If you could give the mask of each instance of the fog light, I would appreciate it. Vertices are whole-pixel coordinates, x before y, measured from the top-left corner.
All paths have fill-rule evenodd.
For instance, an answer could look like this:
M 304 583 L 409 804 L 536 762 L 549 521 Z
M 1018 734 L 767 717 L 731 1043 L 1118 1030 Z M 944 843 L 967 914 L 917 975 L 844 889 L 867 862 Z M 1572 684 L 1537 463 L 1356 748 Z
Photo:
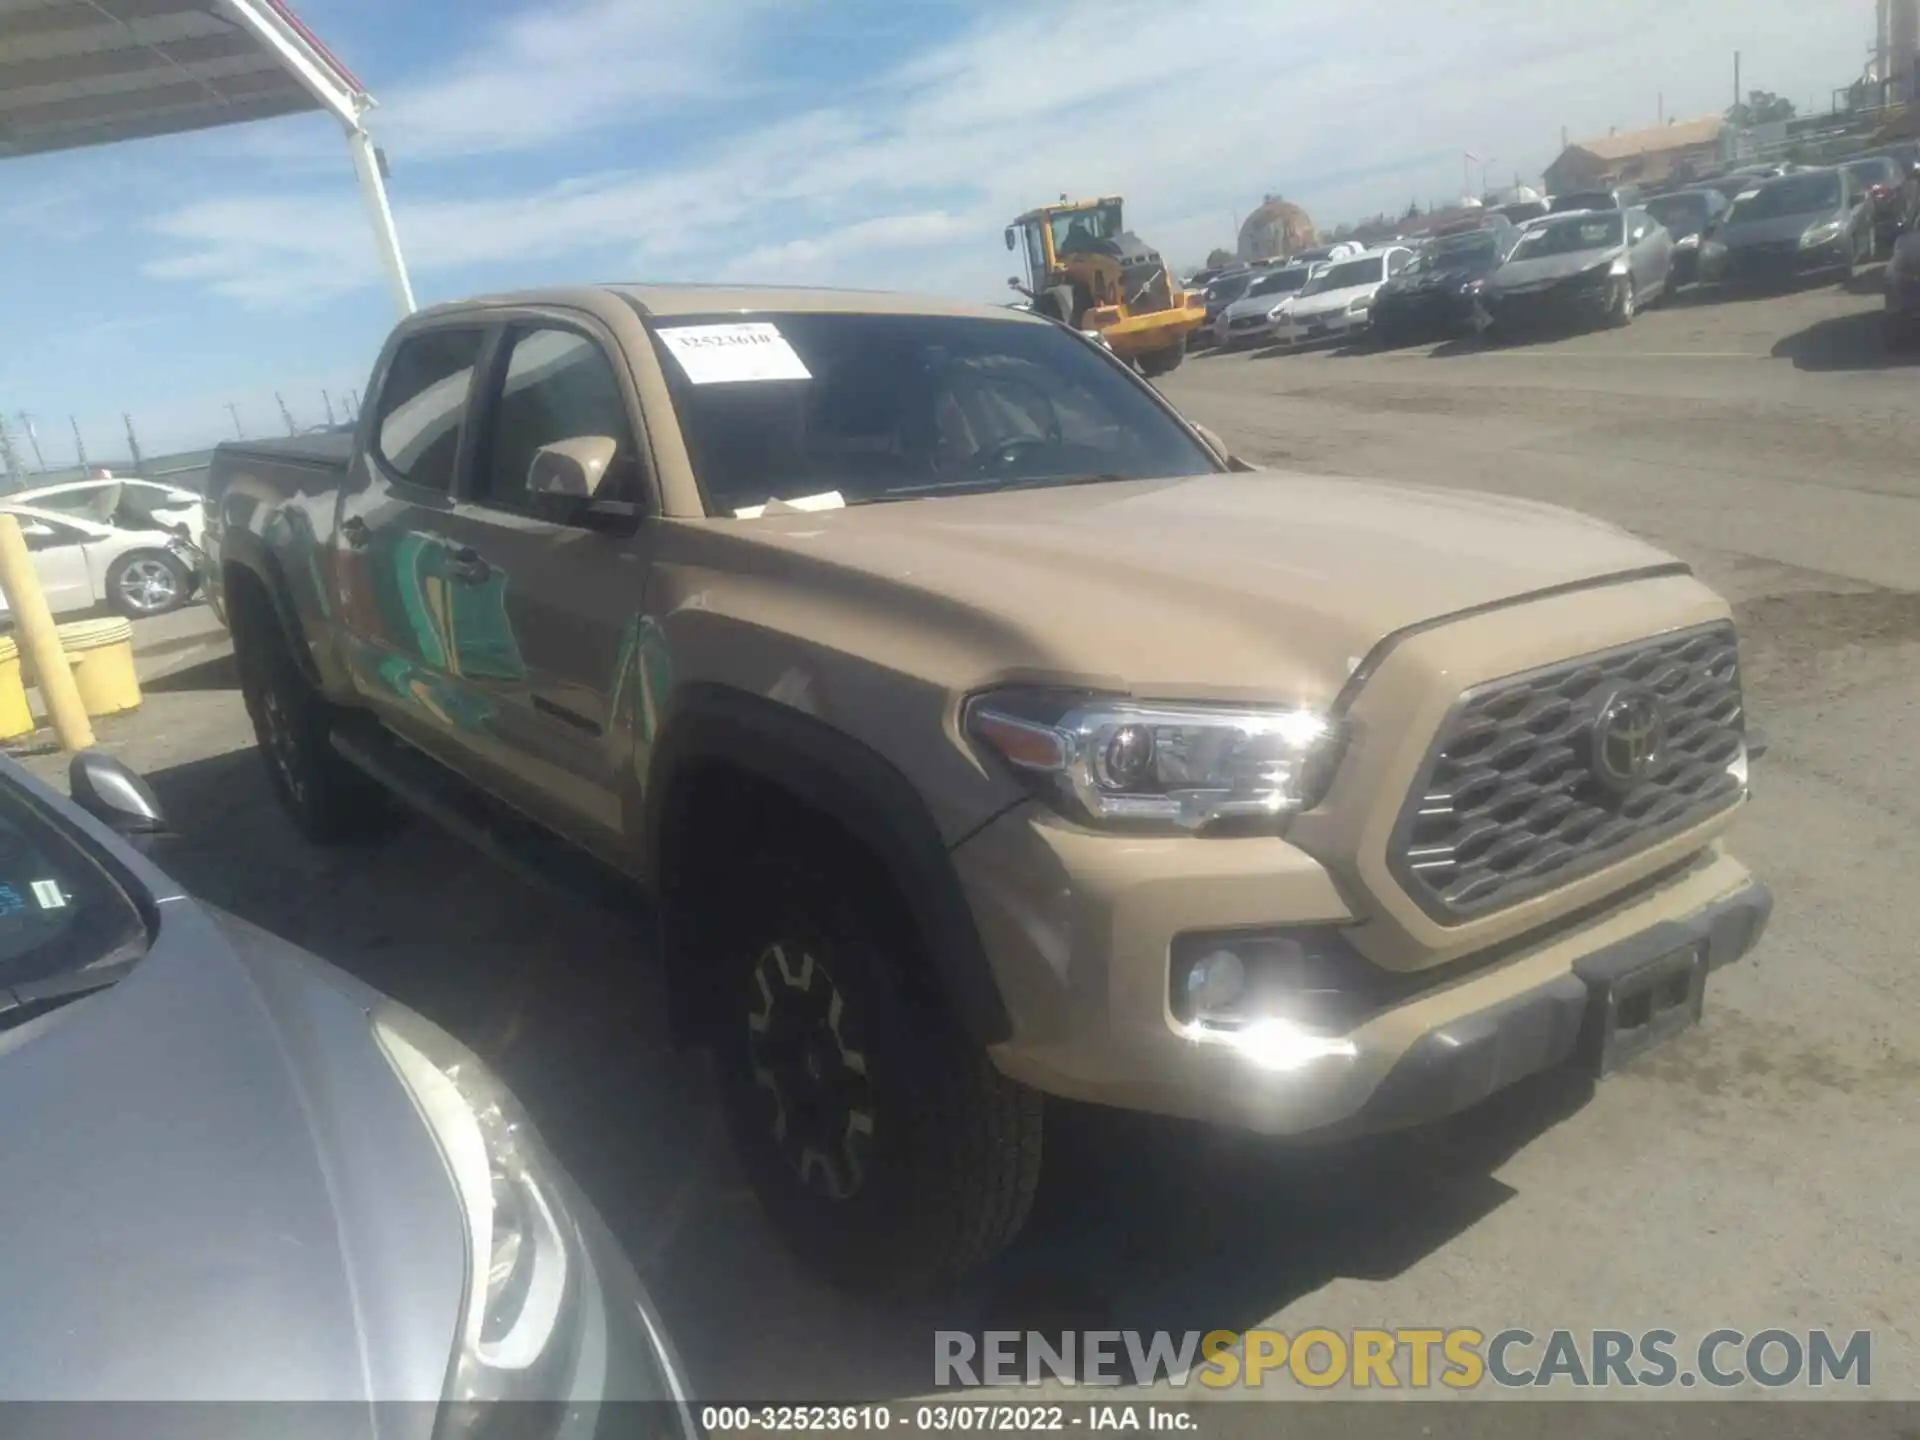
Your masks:
M 1186 993 L 1189 1014 L 1202 1018 L 1228 1011 L 1244 992 L 1246 976 L 1243 962 L 1233 951 L 1222 949 L 1209 953 L 1194 963 L 1186 977 Z

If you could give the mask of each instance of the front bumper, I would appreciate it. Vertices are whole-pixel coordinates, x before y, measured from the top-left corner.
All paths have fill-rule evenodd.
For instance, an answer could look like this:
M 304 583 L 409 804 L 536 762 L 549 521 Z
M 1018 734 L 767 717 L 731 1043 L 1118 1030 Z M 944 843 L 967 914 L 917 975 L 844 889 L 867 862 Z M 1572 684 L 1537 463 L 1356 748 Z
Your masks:
M 1583 278 L 1554 282 L 1542 288 L 1523 290 L 1487 290 L 1480 296 L 1481 309 L 1495 327 L 1510 330 L 1541 329 L 1574 326 L 1593 326 L 1604 322 L 1614 308 L 1618 281 L 1610 275 L 1598 280 Z
M 1383 337 L 1457 333 L 1471 327 L 1474 314 L 1473 294 L 1463 289 L 1452 289 L 1397 295 L 1384 301 L 1376 300 L 1370 314 L 1373 329 Z
M 1338 341 L 1366 331 L 1370 324 L 1370 312 L 1339 311 L 1296 318 L 1289 315 L 1272 328 L 1271 343 L 1287 347 L 1300 347 Z
M 1813 247 L 1784 243 L 1727 248 L 1719 258 L 1720 278 L 1727 283 L 1752 286 L 1789 283 L 1802 278 L 1841 270 L 1849 264 L 1851 237 L 1844 234 L 1835 240 Z
M 1061 824 L 1038 806 L 1024 806 L 995 822 L 956 851 L 956 865 L 1016 1024 L 1015 1036 L 992 1051 L 1001 1072 L 1050 1094 L 1282 1135 L 1378 1131 L 1434 1119 L 1470 1106 L 1508 1084 L 1571 1059 L 1596 1004 L 1591 988 L 1632 960 L 1704 944 L 1715 969 L 1740 957 L 1758 940 L 1771 905 L 1767 889 L 1713 841 L 1688 863 L 1542 935 L 1447 963 L 1337 1037 L 1343 1049 L 1282 1069 L 1253 1051 L 1235 1032 L 1201 1032 L 1178 1023 L 1168 1005 L 1170 955 L 1175 937 L 1195 932 L 1340 925 L 1354 918 L 1330 876 L 1316 861 L 1282 839 L 1128 839 L 1123 843 Z

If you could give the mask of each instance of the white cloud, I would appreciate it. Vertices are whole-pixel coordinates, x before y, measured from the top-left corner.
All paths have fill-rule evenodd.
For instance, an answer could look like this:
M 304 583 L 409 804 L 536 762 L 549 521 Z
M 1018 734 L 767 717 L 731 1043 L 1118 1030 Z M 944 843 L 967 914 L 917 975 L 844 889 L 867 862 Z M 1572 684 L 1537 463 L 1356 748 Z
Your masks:
M 1561 126 L 1578 135 L 1650 123 L 1662 91 L 1668 115 L 1710 113 L 1726 101 L 1733 48 L 1744 49 L 1747 81 L 1808 102 L 1849 78 L 1872 14 L 1863 0 L 1856 33 L 1798 0 L 1615 0 L 1603 7 L 1562 0 L 1482 0 L 1470 7 L 1377 0 L 1309 8 L 1258 0 L 1065 0 L 997 17 L 882 74 L 856 94 L 778 117 L 646 172 L 564 178 L 508 196 L 420 198 L 414 178 L 395 196 L 404 243 L 426 290 L 435 275 L 476 267 L 529 280 L 601 275 L 911 284 L 978 297 L 996 293 L 1006 269 L 999 224 L 1060 192 L 1126 194 L 1131 225 L 1177 262 L 1198 261 L 1267 190 L 1288 193 L 1324 222 L 1458 193 L 1463 149 L 1489 156 L 1493 179 L 1537 169 L 1556 152 Z M 630 86 L 614 55 L 648 69 L 646 36 L 691 23 L 685 70 L 660 81 L 693 118 L 738 124 L 737 95 L 761 74 L 730 72 L 724 89 L 704 90 L 737 49 L 746 0 L 683 8 L 589 0 L 557 18 L 525 18 L 496 32 L 441 80 L 400 96 L 386 119 L 411 153 L 455 153 L 577 132 L 630 114 L 652 81 Z M 351 190 L 236 198 L 181 207 L 158 225 L 173 252 L 148 273 L 206 286 L 255 307 L 313 302 L 378 281 L 378 268 Z
M 728 75 L 752 36 L 753 21 L 774 5 L 768 0 L 575 0 L 550 8 L 537 8 L 493 26 L 442 75 L 396 90 L 379 109 L 379 124 L 397 151 L 418 159 L 527 150 L 670 107 L 711 92 L 725 79 L 736 97 L 742 92 L 738 74 Z

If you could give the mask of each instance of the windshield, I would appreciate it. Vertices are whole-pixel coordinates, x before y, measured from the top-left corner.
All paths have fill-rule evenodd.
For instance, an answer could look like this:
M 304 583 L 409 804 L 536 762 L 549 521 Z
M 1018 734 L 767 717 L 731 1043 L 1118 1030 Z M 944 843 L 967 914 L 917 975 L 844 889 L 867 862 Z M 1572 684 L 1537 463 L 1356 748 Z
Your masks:
M 1311 273 L 1307 267 L 1301 266 L 1275 271 L 1260 277 L 1247 290 L 1247 298 L 1295 291 L 1304 288 Z
M 1230 303 L 1240 298 L 1247 290 L 1254 276 L 1248 275 L 1236 275 L 1217 280 L 1207 289 L 1207 300 L 1216 303 Z
M 1110 240 L 1121 232 L 1121 211 L 1119 205 L 1101 205 L 1086 210 L 1050 216 L 1049 220 L 1055 252 L 1062 255 L 1085 249 L 1095 242 Z
M 1406 269 L 1414 273 L 1431 272 L 1465 264 L 1489 262 L 1498 256 L 1499 238 L 1492 232 L 1483 230 L 1436 238 L 1421 248 Z
M 1876 185 L 1897 186 L 1900 179 L 1897 167 L 1891 159 L 1884 157 L 1874 157 L 1853 162 L 1844 168 L 1863 185 Z
M 834 495 L 850 506 L 948 491 L 1009 489 L 1052 483 L 1187 476 L 1218 472 L 1218 462 L 1140 383 L 1089 342 L 1052 323 L 978 317 L 825 312 L 680 318 L 654 326 L 654 340 L 709 515 L 726 515 L 771 501 Z
M 16 986 L 102 962 L 134 958 L 145 945 L 147 932 L 138 910 L 88 852 L 10 777 L 0 777 L 0 986 Z
M 1728 216 L 1728 224 L 1734 224 L 1829 211 L 1838 208 L 1840 195 L 1840 176 L 1831 172 L 1811 172 L 1778 179 L 1736 200 Z
M 1697 194 L 1675 194 L 1652 199 L 1646 203 L 1646 210 L 1676 238 L 1695 233 L 1704 227 L 1708 218 L 1707 202 L 1704 196 Z
M 1594 214 L 1580 215 L 1539 223 L 1524 234 L 1510 259 L 1533 259 L 1599 249 L 1622 244 L 1624 215 L 1616 212 L 1603 215 Z
M 1319 294 L 1381 282 L 1384 277 L 1384 257 L 1374 256 L 1340 263 L 1332 266 L 1304 288 L 1304 294 Z

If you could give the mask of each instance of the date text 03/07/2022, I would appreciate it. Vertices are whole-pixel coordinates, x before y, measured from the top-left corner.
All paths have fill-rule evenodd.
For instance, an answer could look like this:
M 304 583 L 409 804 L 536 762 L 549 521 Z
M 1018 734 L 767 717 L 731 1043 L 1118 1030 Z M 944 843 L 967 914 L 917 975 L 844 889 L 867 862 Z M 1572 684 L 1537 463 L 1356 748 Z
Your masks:
M 1061 1433 L 1075 1431 L 1130 1431 L 1193 1434 L 1200 1429 L 1196 1415 L 1187 1407 L 1145 1403 L 1007 1403 L 959 1401 L 922 1403 L 910 1406 L 868 1405 L 711 1406 L 702 1410 L 702 1425 L 713 1435 L 798 1432 L 846 1434 L 898 1431 L 905 1434 L 964 1433 Z

